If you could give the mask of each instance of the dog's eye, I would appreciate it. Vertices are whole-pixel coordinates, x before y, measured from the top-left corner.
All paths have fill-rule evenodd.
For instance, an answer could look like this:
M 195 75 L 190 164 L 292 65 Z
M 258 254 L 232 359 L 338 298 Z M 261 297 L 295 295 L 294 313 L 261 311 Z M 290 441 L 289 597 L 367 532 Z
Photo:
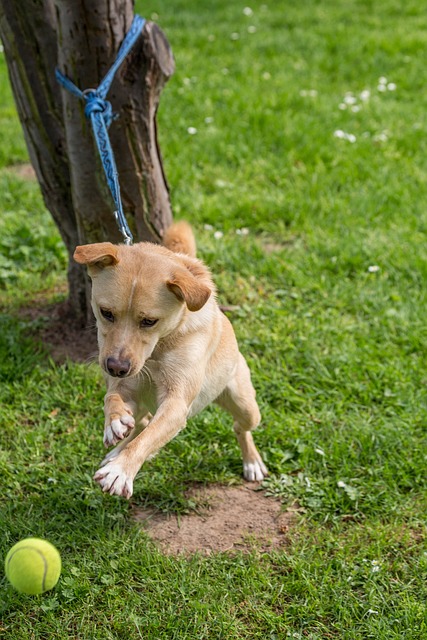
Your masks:
M 100 310 L 101 314 L 106 320 L 110 322 L 114 322 L 114 316 L 112 312 L 106 309 L 102 309 L 102 307 Z
M 143 327 L 153 327 L 158 321 L 157 319 L 143 318 L 140 322 L 140 326 Z

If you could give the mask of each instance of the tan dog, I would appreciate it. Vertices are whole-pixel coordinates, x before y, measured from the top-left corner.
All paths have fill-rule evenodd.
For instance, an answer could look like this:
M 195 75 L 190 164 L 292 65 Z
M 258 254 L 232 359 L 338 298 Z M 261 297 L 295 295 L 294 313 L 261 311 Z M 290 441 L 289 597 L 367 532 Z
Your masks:
M 94 477 L 105 491 L 128 498 L 132 495 L 134 478 L 144 462 L 155 454 L 185 426 L 187 419 L 195 415 L 213 401 L 230 412 L 234 418 L 234 429 L 242 452 L 244 476 L 247 481 L 263 480 L 267 470 L 254 444 L 251 432 L 259 423 L 260 415 L 246 362 L 240 353 L 231 324 L 216 303 L 214 286 L 209 272 L 205 265 L 195 257 L 195 241 L 190 226 L 183 221 L 171 226 L 164 239 L 165 247 L 149 243 L 141 243 L 131 246 L 100 243 L 76 247 L 74 258 L 78 263 L 86 264 L 92 281 L 92 305 L 97 324 L 100 364 L 105 373 L 106 383 L 104 444 L 108 446 L 117 445 L 106 457 Z

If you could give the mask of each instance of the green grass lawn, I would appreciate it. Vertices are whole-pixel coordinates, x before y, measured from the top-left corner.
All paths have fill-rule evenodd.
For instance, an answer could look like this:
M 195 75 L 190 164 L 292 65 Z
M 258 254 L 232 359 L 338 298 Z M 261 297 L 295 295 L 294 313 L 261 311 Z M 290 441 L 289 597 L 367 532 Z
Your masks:
M 56 366 L 34 338 L 34 322 L 19 320 L 18 307 L 41 295 L 48 301 L 57 300 L 65 284 L 65 252 L 35 183 L 20 179 L 7 166 L 28 160 L 8 84 L 4 56 L 0 53 L 0 381 L 0 471 L 0 556 L 22 536 L 48 537 L 62 551 L 63 573 L 57 589 L 41 597 L 20 596 L 0 577 L 0 637 L 10 639 L 225 639 L 427 639 L 426 461 L 427 100 L 425 70 L 427 15 L 422 2 L 389 0 L 251 1 L 250 6 L 231 0 L 196 2 L 153 0 L 136 3 L 140 13 L 157 21 L 167 34 L 175 55 L 177 71 L 163 93 L 159 115 L 160 142 L 176 217 L 191 220 L 198 238 L 199 254 L 213 270 L 221 303 L 239 307 L 229 315 L 251 368 L 264 420 L 255 437 L 271 471 L 264 490 L 301 509 L 284 552 L 202 557 L 175 558 L 162 555 L 131 518 L 128 502 L 103 495 L 91 478 L 102 456 L 102 381 L 97 368 L 71 362 Z M 192 507 L 183 493 L 194 482 L 240 483 L 241 463 L 228 416 L 210 407 L 143 469 L 135 484 L 134 502 L 181 514 Z

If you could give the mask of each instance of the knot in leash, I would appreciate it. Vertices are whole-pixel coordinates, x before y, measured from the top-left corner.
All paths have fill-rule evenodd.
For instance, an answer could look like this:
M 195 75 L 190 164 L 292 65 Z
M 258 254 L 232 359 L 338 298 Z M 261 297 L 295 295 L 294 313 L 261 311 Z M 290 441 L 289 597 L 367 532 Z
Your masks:
M 96 90 L 86 90 L 83 94 L 86 101 L 86 105 L 84 109 L 85 116 L 89 119 L 92 113 L 100 113 L 104 120 L 107 129 L 110 127 L 111 123 L 117 117 L 117 114 L 113 114 L 112 106 L 110 102 L 98 96 Z
M 85 101 L 84 113 L 91 123 L 94 135 L 110 191 L 116 207 L 114 214 L 125 244 L 132 244 L 133 238 L 124 214 L 120 194 L 120 189 L 117 170 L 113 152 L 108 134 L 108 130 L 112 122 L 117 116 L 113 111 L 111 103 L 105 99 L 116 72 L 134 45 L 141 33 L 146 19 L 136 15 L 128 32 L 119 50 L 115 61 L 97 89 L 87 89 L 83 91 L 76 86 L 73 82 L 57 68 L 55 72 L 56 79 L 64 88 L 77 97 Z

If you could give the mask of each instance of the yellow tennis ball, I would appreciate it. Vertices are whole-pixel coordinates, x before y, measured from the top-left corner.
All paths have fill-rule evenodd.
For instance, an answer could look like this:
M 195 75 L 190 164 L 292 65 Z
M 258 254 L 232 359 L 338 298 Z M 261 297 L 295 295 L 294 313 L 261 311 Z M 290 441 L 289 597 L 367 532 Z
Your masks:
M 40 594 L 53 588 L 58 581 L 61 571 L 61 558 L 57 549 L 49 542 L 45 540 L 37 538 L 28 538 L 22 540 L 14 545 L 9 551 L 5 560 L 5 570 L 6 576 L 15 589 L 20 592 L 31 595 Z

